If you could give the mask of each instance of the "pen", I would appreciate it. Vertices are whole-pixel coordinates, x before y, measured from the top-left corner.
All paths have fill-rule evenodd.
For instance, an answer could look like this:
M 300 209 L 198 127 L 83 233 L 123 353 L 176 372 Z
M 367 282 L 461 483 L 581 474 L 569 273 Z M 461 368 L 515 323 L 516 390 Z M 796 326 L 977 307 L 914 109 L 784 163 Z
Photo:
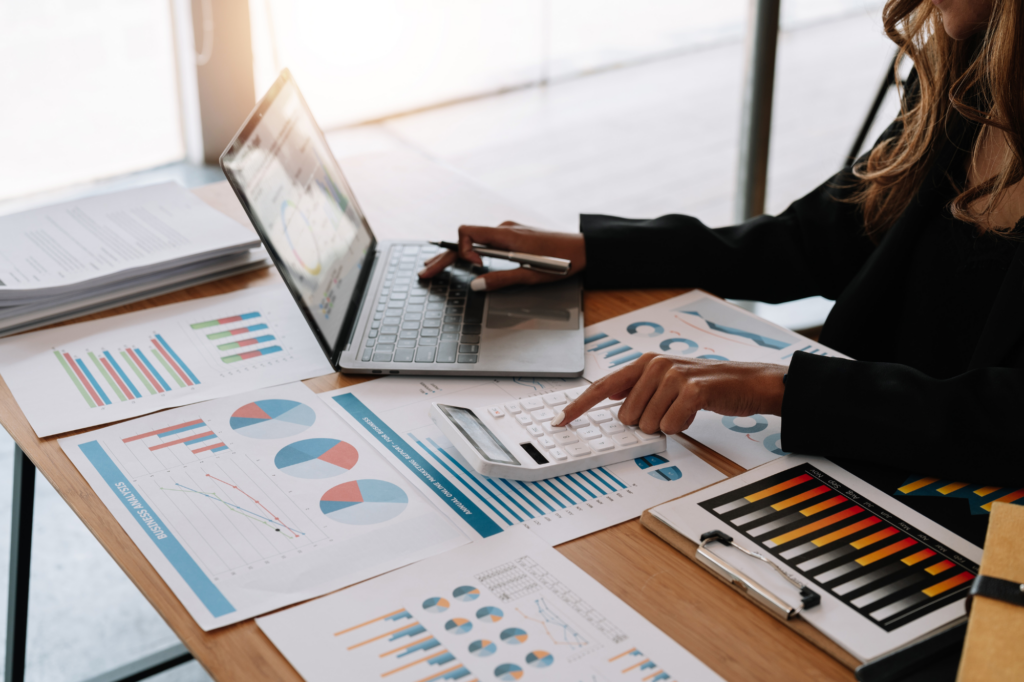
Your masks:
M 571 261 L 566 259 L 522 253 L 490 248 L 484 245 L 473 244 L 473 250 L 481 255 L 506 260 L 518 263 L 524 268 L 548 274 L 564 275 L 568 273 L 571 267 Z M 430 241 L 431 244 L 453 251 L 458 251 L 458 244 L 442 241 Z

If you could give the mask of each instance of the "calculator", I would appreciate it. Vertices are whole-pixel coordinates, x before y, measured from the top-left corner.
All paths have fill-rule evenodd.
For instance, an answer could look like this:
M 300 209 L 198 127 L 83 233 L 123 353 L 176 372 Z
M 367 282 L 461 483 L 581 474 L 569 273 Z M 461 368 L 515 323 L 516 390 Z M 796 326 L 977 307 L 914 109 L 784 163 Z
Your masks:
M 432 403 L 431 419 L 453 444 L 459 459 L 479 473 L 491 477 L 533 481 L 590 469 L 661 452 L 667 447 L 664 433 L 646 434 L 635 427 L 622 424 L 618 419 L 619 401 L 606 400 L 563 427 L 552 426 L 551 419 L 570 402 L 582 394 L 585 388 L 577 388 L 480 408 L 471 408 Z

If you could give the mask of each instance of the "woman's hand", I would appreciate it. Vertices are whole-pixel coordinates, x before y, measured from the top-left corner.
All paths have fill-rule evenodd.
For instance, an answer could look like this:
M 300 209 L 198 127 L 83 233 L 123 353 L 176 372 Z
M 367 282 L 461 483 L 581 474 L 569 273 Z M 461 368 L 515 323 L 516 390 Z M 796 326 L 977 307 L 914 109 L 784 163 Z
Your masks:
M 425 267 L 419 274 L 419 278 L 428 279 L 434 277 L 458 258 L 482 265 L 482 259 L 472 248 L 474 243 L 498 249 L 567 259 L 571 261 L 571 269 L 567 275 L 547 274 L 523 268 L 490 272 L 478 277 L 471 282 L 471 288 L 475 291 L 491 291 L 518 284 L 537 284 L 555 281 L 575 274 L 585 267 L 586 254 L 583 234 L 548 232 L 523 226 L 509 220 L 496 228 L 465 225 L 459 227 L 459 253 L 446 250 L 425 262 Z
M 597 381 L 551 420 L 553 425 L 563 425 L 581 415 L 606 398 L 617 400 L 625 398 L 617 417 L 625 425 L 637 425 L 646 433 L 678 433 L 688 428 L 699 410 L 706 410 L 728 416 L 748 416 L 756 414 L 781 415 L 784 388 L 783 377 L 788 370 L 786 366 L 756 363 L 744 363 L 682 358 L 648 353 L 622 369 Z

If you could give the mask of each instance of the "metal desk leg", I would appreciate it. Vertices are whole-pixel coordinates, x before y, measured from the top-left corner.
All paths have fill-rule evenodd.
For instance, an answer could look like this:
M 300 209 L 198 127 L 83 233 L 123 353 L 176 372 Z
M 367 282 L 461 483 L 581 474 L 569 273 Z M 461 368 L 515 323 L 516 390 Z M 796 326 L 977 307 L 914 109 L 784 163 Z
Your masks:
M 34 465 L 17 444 L 14 455 L 12 521 L 6 653 L 4 682 L 23 682 L 25 671 L 29 598 L 29 584 L 36 470 Z M 186 662 L 194 658 L 183 645 L 179 644 L 125 665 L 94 678 L 86 682 L 135 682 Z
M 7 630 L 5 673 L 5 682 L 23 682 L 25 669 L 29 597 L 29 582 L 36 468 L 17 444 L 14 452 L 13 491 Z

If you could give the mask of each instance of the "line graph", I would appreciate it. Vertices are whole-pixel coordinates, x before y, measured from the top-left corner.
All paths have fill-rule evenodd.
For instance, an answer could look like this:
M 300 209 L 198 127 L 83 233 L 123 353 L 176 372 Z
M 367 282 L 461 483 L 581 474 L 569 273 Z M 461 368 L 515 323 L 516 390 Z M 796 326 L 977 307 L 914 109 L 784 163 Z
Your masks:
M 542 627 L 554 646 L 565 646 L 574 651 L 590 645 L 589 640 L 550 608 L 543 596 L 532 601 L 536 610 L 536 614 L 528 614 L 518 607 L 516 609 L 524 619 L 537 623 Z
M 209 461 L 181 466 L 139 479 L 136 483 L 164 521 L 210 575 L 215 576 L 254 565 L 260 565 L 329 539 L 327 533 L 304 512 L 292 495 L 246 458 L 222 456 Z
M 276 530 L 284 529 L 293 537 L 297 538 L 305 534 L 293 528 L 284 523 L 258 500 L 250 495 L 240 488 L 220 479 L 207 474 L 207 477 L 229 486 L 250 499 L 253 503 L 269 515 L 265 516 L 253 512 L 229 501 L 223 499 L 216 493 L 211 493 L 193 489 L 180 483 L 176 483 L 177 489 L 160 488 L 169 492 L 177 492 L 182 491 L 200 495 L 221 503 L 239 514 L 266 524 L 280 526 Z

